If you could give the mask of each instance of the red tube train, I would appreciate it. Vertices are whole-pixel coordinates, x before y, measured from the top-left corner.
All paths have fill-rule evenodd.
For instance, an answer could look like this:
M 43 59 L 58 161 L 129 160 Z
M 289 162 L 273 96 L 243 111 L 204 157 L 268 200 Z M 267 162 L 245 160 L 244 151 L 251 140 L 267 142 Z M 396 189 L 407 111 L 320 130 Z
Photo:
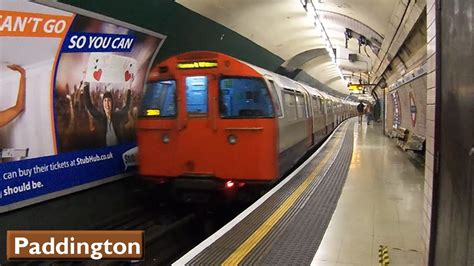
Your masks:
M 180 54 L 167 59 L 151 69 L 137 124 L 137 135 L 139 151 L 139 175 L 146 179 L 161 183 L 171 183 L 182 190 L 191 189 L 213 191 L 237 190 L 260 185 L 272 184 L 280 178 L 310 149 L 324 138 L 340 123 L 345 119 L 355 115 L 354 103 L 335 98 L 307 85 L 295 81 L 220 53 L 203 51 Z

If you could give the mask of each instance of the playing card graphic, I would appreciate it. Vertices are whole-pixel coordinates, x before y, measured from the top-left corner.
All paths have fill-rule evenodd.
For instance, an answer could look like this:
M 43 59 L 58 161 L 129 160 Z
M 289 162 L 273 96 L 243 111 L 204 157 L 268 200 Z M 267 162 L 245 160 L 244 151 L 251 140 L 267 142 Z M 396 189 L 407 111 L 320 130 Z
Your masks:
M 132 81 L 136 74 L 136 65 L 137 63 L 135 59 L 127 57 L 115 55 L 110 53 L 91 53 L 88 62 L 87 67 L 86 76 L 85 80 L 89 82 L 117 83 L 123 83 Z

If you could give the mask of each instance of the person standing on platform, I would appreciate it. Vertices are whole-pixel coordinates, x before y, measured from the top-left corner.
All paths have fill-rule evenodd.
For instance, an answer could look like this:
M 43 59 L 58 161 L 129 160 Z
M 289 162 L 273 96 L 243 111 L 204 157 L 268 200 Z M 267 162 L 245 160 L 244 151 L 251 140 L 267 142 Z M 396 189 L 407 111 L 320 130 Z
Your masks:
M 369 104 L 368 103 L 365 110 L 367 122 L 367 125 L 369 125 L 372 118 L 372 110 L 373 112 L 371 105 Z
M 362 102 L 361 100 L 358 106 L 357 104 L 357 108 L 359 120 L 359 124 L 363 123 L 362 122 L 363 115 L 364 113 L 364 109 L 365 107 L 363 103 Z

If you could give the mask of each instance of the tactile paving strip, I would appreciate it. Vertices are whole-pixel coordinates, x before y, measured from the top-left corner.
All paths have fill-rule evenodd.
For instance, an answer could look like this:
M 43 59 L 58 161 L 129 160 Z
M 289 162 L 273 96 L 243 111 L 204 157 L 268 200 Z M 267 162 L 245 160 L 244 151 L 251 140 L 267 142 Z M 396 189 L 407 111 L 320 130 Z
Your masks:
M 346 135 L 337 155 L 331 163 L 331 160 L 325 168 L 313 182 L 307 190 L 308 197 L 302 197 L 276 226 L 271 231 L 280 232 L 272 238 L 270 233 L 260 242 L 259 247 L 263 247 L 267 243 L 265 249 L 255 248 L 242 262 L 242 264 L 275 265 L 309 265 L 311 262 L 321 242 L 336 206 L 344 185 L 352 156 L 353 142 L 353 124 L 346 130 Z
M 220 238 L 187 263 L 187 265 L 201 265 L 220 264 L 225 260 L 256 230 L 260 227 L 266 219 L 303 183 L 306 178 L 328 154 L 330 159 L 310 185 L 276 225 L 244 259 L 241 263 L 246 264 L 292 264 L 302 260 L 294 260 L 294 256 L 307 257 L 302 253 L 309 254 L 309 262 L 310 262 L 323 236 L 339 197 L 344 182 L 352 151 L 353 132 L 352 134 L 353 122 L 348 122 L 337 130 L 333 138 L 314 159 L 283 187 L 260 206 Z M 270 254 L 281 252 L 275 248 L 284 249 L 289 244 L 293 251 L 288 251 L 287 256 L 279 261 L 271 258 Z M 305 235 L 296 239 L 295 236 L 288 237 L 288 230 L 293 230 L 292 234 Z M 294 248 L 295 242 L 310 246 L 306 248 Z M 332 175 L 344 176 L 335 181 L 333 177 L 325 178 Z M 310 216 L 316 216 L 319 221 L 313 221 Z M 296 221 L 301 224 L 297 226 L 291 225 Z M 348 164 L 344 167 L 339 166 L 343 163 Z M 278 242 L 285 239 L 285 244 Z M 342 160 L 347 162 L 338 162 Z M 327 195 L 332 193 L 335 195 Z

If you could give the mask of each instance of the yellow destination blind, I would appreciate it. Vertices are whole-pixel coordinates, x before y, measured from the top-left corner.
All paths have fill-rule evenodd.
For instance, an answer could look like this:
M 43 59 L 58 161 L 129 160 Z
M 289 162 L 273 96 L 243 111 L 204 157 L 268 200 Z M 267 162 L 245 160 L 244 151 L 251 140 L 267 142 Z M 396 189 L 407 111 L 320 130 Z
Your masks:
M 215 61 L 196 61 L 194 62 L 188 62 L 178 63 L 177 66 L 178 69 L 193 69 L 210 68 L 214 68 L 218 66 L 218 63 Z

